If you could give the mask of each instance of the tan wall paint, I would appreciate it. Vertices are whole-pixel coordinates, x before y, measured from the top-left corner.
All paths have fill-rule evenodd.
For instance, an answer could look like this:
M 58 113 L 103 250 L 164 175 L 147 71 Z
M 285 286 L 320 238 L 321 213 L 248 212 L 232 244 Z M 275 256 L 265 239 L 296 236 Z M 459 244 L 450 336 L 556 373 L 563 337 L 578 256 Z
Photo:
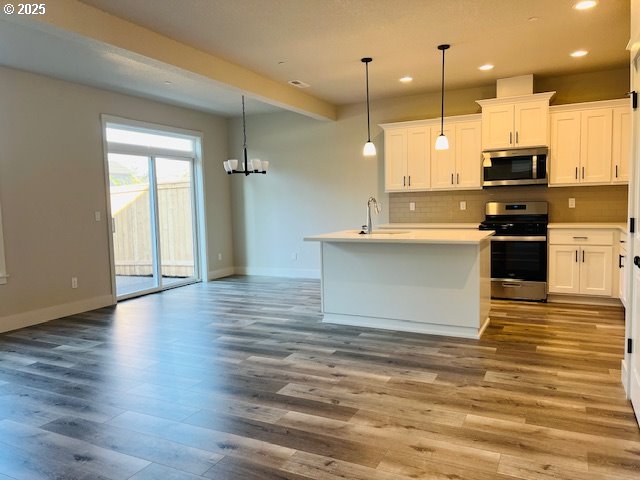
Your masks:
M 440 93 L 374 100 L 371 109 L 372 139 L 376 145 L 378 156 L 375 160 L 363 159 L 361 150 L 366 137 L 366 112 L 364 103 L 340 107 L 338 121 L 328 124 L 319 123 L 291 113 L 264 114 L 249 117 L 247 127 L 250 156 L 269 160 L 273 171 L 267 176 L 232 179 L 232 190 L 236 252 L 236 266 L 258 273 L 272 274 L 317 275 L 319 267 L 319 249 L 317 244 L 303 243 L 304 235 L 358 227 L 365 221 L 365 208 L 368 195 L 374 195 L 385 204 L 383 214 L 373 219 L 375 224 L 398 220 L 399 205 L 406 202 L 411 194 L 399 194 L 390 197 L 384 193 L 383 131 L 376 125 L 383 123 L 439 117 Z M 546 90 L 561 90 L 557 98 L 580 101 L 621 98 L 628 89 L 629 75 L 628 67 L 603 72 L 539 79 Z M 447 92 L 446 115 L 460 115 L 480 112 L 475 100 L 495 97 L 495 84 Z M 621 202 L 625 186 L 595 190 L 602 199 L 610 198 L 616 209 Z M 240 155 L 241 125 L 236 119 L 230 122 L 230 149 Z M 586 210 L 581 190 L 575 188 L 578 208 L 572 213 L 578 221 Z M 473 210 L 473 223 L 482 219 L 477 209 Z M 441 194 L 420 194 L 426 200 Z M 563 199 L 567 192 L 561 189 L 557 195 Z M 290 260 L 293 252 L 298 253 L 298 260 Z M 592 218 L 605 218 L 599 214 Z
M 6 68 L 0 70 L 0 114 L 0 200 L 2 207 L 7 269 L 11 276 L 7 285 L 0 285 L 0 331 L 4 317 L 78 302 L 111 294 L 110 268 L 108 242 L 109 232 L 108 221 L 94 222 L 94 211 L 99 210 L 106 218 L 106 198 L 102 138 L 101 113 L 203 132 L 203 142 L 210 270 L 232 267 L 232 251 L 229 180 L 219 166 L 226 157 L 227 143 L 226 119 L 134 97 L 113 93 Z M 79 277 L 79 289 L 70 289 L 70 276 Z M 217 252 L 223 253 L 223 262 L 217 262 Z

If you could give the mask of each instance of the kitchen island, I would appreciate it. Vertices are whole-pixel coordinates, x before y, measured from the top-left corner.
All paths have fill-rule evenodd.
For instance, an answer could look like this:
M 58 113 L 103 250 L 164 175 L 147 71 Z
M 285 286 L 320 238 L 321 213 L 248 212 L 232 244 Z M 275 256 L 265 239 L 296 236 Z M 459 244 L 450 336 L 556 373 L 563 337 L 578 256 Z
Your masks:
M 494 232 L 473 230 L 431 229 L 427 230 L 376 230 L 370 234 L 360 234 L 356 230 L 343 231 L 307 237 L 305 241 L 318 241 L 321 246 L 321 275 L 322 309 L 324 322 L 392 330 L 474 338 L 479 338 L 489 321 L 490 295 L 490 238 Z

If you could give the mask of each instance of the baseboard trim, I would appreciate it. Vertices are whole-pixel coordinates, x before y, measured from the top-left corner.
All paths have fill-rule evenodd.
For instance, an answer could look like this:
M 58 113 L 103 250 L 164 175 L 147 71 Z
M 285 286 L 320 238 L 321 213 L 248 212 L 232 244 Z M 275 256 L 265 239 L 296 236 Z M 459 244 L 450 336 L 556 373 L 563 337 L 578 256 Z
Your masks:
M 591 296 L 555 294 L 549 294 L 547 300 L 550 303 L 561 303 L 582 304 L 608 306 L 615 306 L 624 307 L 620 299 L 616 298 L 601 297 Z
M 640 372 L 632 365 L 631 370 L 629 390 L 629 397 L 634 410 L 635 416 L 639 426 L 640 426 Z
M 208 281 L 233 275 L 235 274 L 235 268 L 233 267 L 227 267 L 229 268 L 224 268 L 220 269 L 212 270 L 208 272 L 207 277 Z
M 627 398 L 630 396 L 629 380 L 627 364 L 626 359 L 621 360 L 621 382 L 625 391 Z
M 480 328 L 452 326 L 411 321 L 363 316 L 324 313 L 323 323 L 328 323 L 360 327 L 364 327 L 388 330 L 426 334 L 464 338 L 479 339 L 483 332 L 490 322 L 488 317 Z
M 241 275 L 258 276 L 284 277 L 289 278 L 301 278 L 320 279 L 320 269 L 304 269 L 282 268 L 247 267 L 235 267 L 235 273 Z
M 74 302 L 58 305 L 2 317 L 0 317 L 0 333 L 6 332 L 42 323 L 67 316 L 77 314 L 115 304 L 115 298 L 111 295 L 104 295 Z

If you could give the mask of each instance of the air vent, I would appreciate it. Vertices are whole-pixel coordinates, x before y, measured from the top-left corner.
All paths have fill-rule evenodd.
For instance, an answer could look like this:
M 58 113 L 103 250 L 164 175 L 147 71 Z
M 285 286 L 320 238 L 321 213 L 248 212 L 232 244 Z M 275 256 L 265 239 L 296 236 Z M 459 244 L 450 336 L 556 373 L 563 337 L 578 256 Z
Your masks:
M 298 80 L 292 80 L 287 83 L 298 88 L 309 88 L 310 86 L 310 85 Z

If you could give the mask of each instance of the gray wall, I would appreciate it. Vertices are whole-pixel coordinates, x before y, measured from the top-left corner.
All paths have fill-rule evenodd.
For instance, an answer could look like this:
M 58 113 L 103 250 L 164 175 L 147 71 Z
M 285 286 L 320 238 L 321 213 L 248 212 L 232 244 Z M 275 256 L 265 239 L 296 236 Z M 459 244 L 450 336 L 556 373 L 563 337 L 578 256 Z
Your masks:
M 160 103 L 83 86 L 6 68 L 0 69 L 0 155 L 0 203 L 2 207 L 7 269 L 10 276 L 8 284 L 0 286 L 0 331 L 33 322 L 38 319 L 94 307 L 109 301 L 112 295 L 108 244 L 109 226 L 105 220 L 107 207 L 101 123 L 101 113 L 202 132 L 209 249 L 209 271 L 233 267 L 229 181 L 219 164 L 227 157 L 227 119 Z M 79 277 L 79 289 L 70 289 L 71 276 Z M 94 210 L 103 212 L 103 222 L 94 221 Z M 223 262 L 217 260 L 218 252 L 223 253 Z
M 269 160 L 272 171 L 269 175 L 232 179 L 232 207 L 237 271 L 258 274 L 302 276 L 317 276 L 319 272 L 319 245 L 302 241 L 304 236 L 360 226 L 364 223 L 366 199 L 373 194 L 386 205 L 383 213 L 373 221 L 384 224 L 389 218 L 389 197 L 384 193 L 383 162 L 383 132 L 377 125 L 383 123 L 439 117 L 440 92 L 430 94 L 373 100 L 371 107 L 372 137 L 378 151 L 377 159 L 364 159 L 360 153 L 366 138 L 366 110 L 363 102 L 340 108 L 338 121 L 332 123 L 315 121 L 292 113 L 279 113 L 250 116 L 247 122 L 249 156 Z M 556 104 L 622 98 L 629 89 L 629 68 L 609 70 L 569 76 L 536 78 L 535 91 L 558 91 Z M 495 83 L 446 93 L 446 116 L 481 112 L 475 100 L 495 97 Z M 235 119 L 230 121 L 229 149 L 239 158 L 241 142 L 241 123 Z M 403 203 L 402 194 L 397 194 L 393 200 L 396 205 Z M 291 260 L 294 253 L 298 255 L 297 260 Z

